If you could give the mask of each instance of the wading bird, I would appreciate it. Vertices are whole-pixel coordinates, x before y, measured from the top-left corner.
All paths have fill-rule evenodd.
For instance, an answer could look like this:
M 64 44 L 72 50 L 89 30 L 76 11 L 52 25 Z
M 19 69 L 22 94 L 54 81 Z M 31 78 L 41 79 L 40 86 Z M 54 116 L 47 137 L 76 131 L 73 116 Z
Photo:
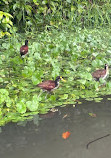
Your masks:
M 43 82 L 38 84 L 37 86 L 39 87 L 44 91 L 50 92 L 53 91 L 53 90 L 58 88 L 59 86 L 59 84 L 60 80 L 65 81 L 61 76 L 57 76 L 55 80 L 49 80 L 43 81 Z M 40 97 L 40 94 L 39 95 Z
M 25 40 L 25 45 L 21 46 L 20 51 L 20 55 L 23 56 L 27 54 L 28 52 L 28 40 Z
M 106 63 L 104 69 L 100 69 L 95 71 L 92 73 L 92 77 L 97 81 L 99 81 L 100 78 L 104 79 L 108 76 L 109 72 L 109 69 L 107 64 Z

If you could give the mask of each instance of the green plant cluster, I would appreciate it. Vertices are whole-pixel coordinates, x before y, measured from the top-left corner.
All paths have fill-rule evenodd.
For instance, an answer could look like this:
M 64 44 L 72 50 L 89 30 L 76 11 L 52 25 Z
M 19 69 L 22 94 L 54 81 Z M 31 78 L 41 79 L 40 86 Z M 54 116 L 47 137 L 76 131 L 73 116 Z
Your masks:
M 28 34 L 21 36 L 20 34 L 16 34 L 5 41 L 1 39 L 0 41 L 1 45 L 0 54 L 0 94 L 0 125 L 4 125 L 6 123 L 10 121 L 16 122 L 27 119 L 32 118 L 32 115 L 39 113 L 43 114 L 48 112 L 52 108 L 58 106 L 64 106 L 68 104 L 72 104 L 75 105 L 78 101 L 78 99 L 83 98 L 87 100 L 92 100 L 99 101 L 103 98 L 97 98 L 100 96 L 108 94 L 111 94 L 111 87 L 110 74 L 105 86 L 102 85 L 104 81 L 97 82 L 93 80 L 91 74 L 95 69 L 99 68 L 103 68 L 105 64 L 111 65 L 111 41 L 110 34 L 111 34 L 109 29 L 99 30 L 95 29 L 91 30 L 87 29 L 81 30 L 79 27 L 76 32 L 63 30 L 62 32 L 55 30 L 49 31 L 45 31 L 36 35 Z M 51 79 L 55 79 L 57 75 L 61 75 L 65 80 L 66 78 L 66 83 L 61 83 L 59 88 L 52 94 L 48 94 L 47 99 L 45 97 L 47 93 L 43 93 L 39 98 L 38 95 L 42 92 L 36 85 L 44 80 Z M 29 52 L 27 58 L 22 59 L 19 51 L 21 46 L 24 42 L 24 37 L 28 37 L 29 41 Z M 22 43 L 18 40 L 22 39 Z
M 0 3 L 0 10 L 5 12 L 4 13 L 5 17 L 7 13 L 10 13 L 6 16 L 10 16 L 9 15 L 13 16 L 12 22 L 13 21 L 14 26 L 16 26 L 19 32 L 23 30 L 23 32 L 27 30 L 32 31 L 40 30 L 49 29 L 52 27 L 60 29 L 66 27 L 71 28 L 75 28 L 78 26 L 83 28 L 86 27 L 94 27 L 110 25 L 111 21 L 110 14 L 111 7 L 111 3 L 110 0 L 41 0 L 13 0 L 1 0 Z M 7 25 L 10 22 L 6 19 Z M 63 25 L 66 24 L 68 25 Z
M 5 37 L 3 36 L 8 35 L 9 37 L 10 33 L 8 32 L 11 32 L 11 29 L 13 25 L 12 21 L 10 20 L 12 17 L 10 14 L 2 11 L 0 11 L 0 38 Z

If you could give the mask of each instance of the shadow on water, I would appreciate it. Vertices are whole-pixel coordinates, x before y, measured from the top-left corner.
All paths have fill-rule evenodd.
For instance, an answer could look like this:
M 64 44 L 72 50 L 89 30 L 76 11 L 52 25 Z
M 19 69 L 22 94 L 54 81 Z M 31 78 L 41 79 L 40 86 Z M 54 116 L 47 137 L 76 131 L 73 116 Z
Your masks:
M 2 131 L 0 134 L 0 157 L 3 158 L 44 158 L 42 157 L 49 158 L 95 158 L 93 157 L 101 158 L 110 157 L 111 153 L 110 147 L 111 145 L 111 136 L 103 138 L 91 144 L 87 150 L 86 147 L 87 143 L 97 138 L 111 133 L 111 102 L 104 98 L 102 102 L 98 103 L 92 102 L 88 102 L 84 101 L 82 105 L 77 105 L 75 108 L 71 105 L 63 108 L 59 108 L 59 112 L 55 113 L 54 115 L 50 115 L 42 116 L 42 120 L 40 120 L 38 125 L 34 125 L 33 121 L 27 122 L 24 127 L 13 123 L 9 123 L 4 127 L 2 127 Z M 71 134 L 69 138 L 65 140 L 62 137 L 62 133 L 69 130 Z M 96 114 L 96 117 L 89 116 L 89 113 L 93 113 Z

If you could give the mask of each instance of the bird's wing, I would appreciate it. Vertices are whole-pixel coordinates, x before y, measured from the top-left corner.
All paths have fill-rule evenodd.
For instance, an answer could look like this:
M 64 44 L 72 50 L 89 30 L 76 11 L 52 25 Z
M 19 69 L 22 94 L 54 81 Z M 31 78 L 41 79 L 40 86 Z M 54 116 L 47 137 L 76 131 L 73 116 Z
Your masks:
M 102 70 L 96 70 L 96 71 L 92 73 L 92 76 L 95 78 L 99 78 L 104 77 L 104 76 L 106 72 L 106 70 L 104 69 L 100 69 Z
M 38 83 L 38 87 L 41 87 L 43 89 L 50 90 L 54 88 L 55 88 L 55 81 L 51 80 L 48 80 L 43 82 L 39 84 Z
M 20 49 L 20 52 L 28 52 L 28 46 L 24 46 L 26 45 L 22 46 Z

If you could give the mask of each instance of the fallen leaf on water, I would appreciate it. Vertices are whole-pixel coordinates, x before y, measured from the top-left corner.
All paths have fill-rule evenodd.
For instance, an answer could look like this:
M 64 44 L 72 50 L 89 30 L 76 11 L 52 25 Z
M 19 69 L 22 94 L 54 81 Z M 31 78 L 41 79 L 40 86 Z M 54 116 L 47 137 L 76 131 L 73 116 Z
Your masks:
M 63 117 L 63 119 L 67 117 L 69 115 L 65 114 Z
M 77 102 L 79 102 L 79 100 L 74 100 Z
M 70 135 L 70 133 L 71 132 L 67 131 L 63 133 L 62 132 L 62 137 L 63 139 L 67 139 Z
M 92 113 L 90 113 L 88 114 L 92 117 L 96 117 L 96 114 Z
M 53 108 L 49 110 L 52 112 L 55 112 L 59 110 L 55 108 Z

